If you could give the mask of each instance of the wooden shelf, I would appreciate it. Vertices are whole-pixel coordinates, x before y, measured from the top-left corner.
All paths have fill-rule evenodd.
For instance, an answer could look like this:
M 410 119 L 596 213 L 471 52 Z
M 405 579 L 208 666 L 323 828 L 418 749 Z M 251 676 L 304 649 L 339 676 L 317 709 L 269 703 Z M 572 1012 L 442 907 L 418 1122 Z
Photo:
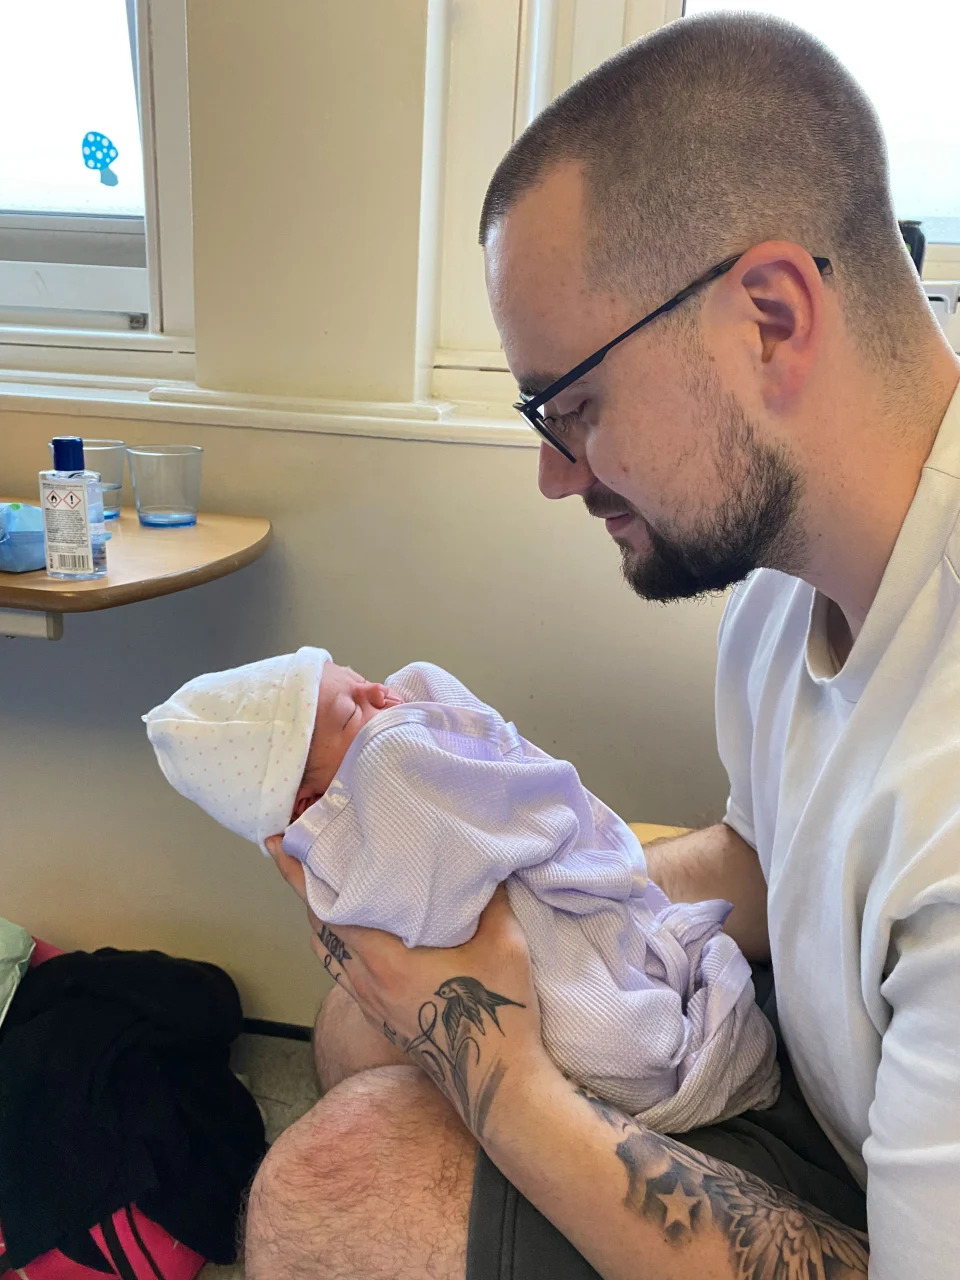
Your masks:
M 629 825 L 642 844 L 647 844 L 659 839 L 676 837 L 686 833 L 689 829 L 656 824 L 638 823 L 630 823 Z
M 49 578 L 44 571 L 16 574 L 0 573 L 0 608 L 62 614 L 101 610 L 177 592 L 229 575 L 260 557 L 271 539 L 271 525 L 267 519 L 201 513 L 194 527 L 169 529 L 140 527 L 135 510 L 123 509 L 119 518 L 108 522 L 107 576 L 95 580 L 72 582 Z

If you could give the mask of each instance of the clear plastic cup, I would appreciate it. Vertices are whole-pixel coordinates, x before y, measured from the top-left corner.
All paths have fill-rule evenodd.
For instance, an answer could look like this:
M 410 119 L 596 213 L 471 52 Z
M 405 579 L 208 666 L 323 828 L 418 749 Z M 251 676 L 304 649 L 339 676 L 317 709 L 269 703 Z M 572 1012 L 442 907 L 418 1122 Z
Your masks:
M 84 460 L 86 469 L 100 474 L 103 494 L 104 518 L 108 520 L 116 519 L 120 513 L 126 451 L 126 447 L 123 441 L 106 439 L 83 438 Z M 53 446 L 51 441 L 49 448 L 52 461 L 53 455 Z
M 180 527 L 196 524 L 200 490 L 203 448 L 193 445 L 149 445 L 127 448 L 135 500 L 140 524 L 149 527 Z

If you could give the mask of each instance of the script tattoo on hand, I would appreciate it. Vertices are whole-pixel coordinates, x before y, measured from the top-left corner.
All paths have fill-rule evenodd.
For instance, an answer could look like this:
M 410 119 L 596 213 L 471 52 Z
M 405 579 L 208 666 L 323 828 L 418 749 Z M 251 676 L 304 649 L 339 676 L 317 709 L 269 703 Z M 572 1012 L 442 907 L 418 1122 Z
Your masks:
M 665 1240 L 680 1247 L 702 1232 L 719 1230 L 727 1241 L 734 1277 L 742 1280 L 865 1280 L 868 1270 L 868 1242 L 865 1234 L 844 1225 L 784 1190 L 770 1186 L 761 1179 L 644 1128 L 603 1099 L 580 1087 L 575 1093 L 586 1101 L 601 1119 L 620 1133 L 615 1153 L 629 1175 L 624 1205 L 632 1212 L 659 1227 Z
M 324 923 L 322 923 L 316 935 L 327 953 L 323 958 L 323 966 L 326 971 L 335 981 L 339 983 L 340 977 L 339 972 L 333 969 L 331 962 L 335 960 L 342 969 L 348 960 L 353 959 L 342 939 Z
M 478 1138 L 482 1136 L 491 1104 L 507 1069 L 499 1058 L 480 1066 L 481 1046 L 477 1036 L 486 1036 L 485 1016 L 504 1035 L 497 1013 L 501 1006 L 524 1008 L 523 1004 L 493 991 L 472 977 L 455 976 L 440 984 L 434 995 L 443 1001 L 442 1011 L 435 1000 L 424 1001 L 418 1012 L 419 1035 L 406 1040 L 384 1021 L 383 1035 L 412 1058 L 455 1106 L 467 1126 Z

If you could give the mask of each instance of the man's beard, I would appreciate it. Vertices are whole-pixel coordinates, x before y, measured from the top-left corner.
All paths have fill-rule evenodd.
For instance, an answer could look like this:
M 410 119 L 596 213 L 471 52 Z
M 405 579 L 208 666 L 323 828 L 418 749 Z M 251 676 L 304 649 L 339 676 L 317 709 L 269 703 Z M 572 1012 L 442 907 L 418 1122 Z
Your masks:
M 721 394 L 710 416 L 723 414 L 717 440 L 717 472 L 727 493 L 717 508 L 691 530 L 664 533 L 654 528 L 621 497 L 606 489 L 593 489 L 584 499 L 591 515 L 602 516 L 628 510 L 645 526 L 651 547 L 637 553 L 624 540 L 616 540 L 621 549 L 623 578 L 635 593 L 650 601 L 667 602 L 723 591 L 760 567 L 774 567 L 793 572 L 803 563 L 805 547 L 804 535 L 795 522 L 803 487 L 802 476 L 784 451 L 759 442 L 738 401 L 728 394 Z

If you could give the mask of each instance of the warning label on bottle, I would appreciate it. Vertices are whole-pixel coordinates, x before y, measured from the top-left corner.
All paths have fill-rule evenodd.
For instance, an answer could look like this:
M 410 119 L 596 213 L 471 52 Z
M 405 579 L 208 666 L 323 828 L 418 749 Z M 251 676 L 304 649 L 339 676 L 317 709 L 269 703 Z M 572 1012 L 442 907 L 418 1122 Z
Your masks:
M 43 477 L 41 481 L 41 502 L 44 518 L 47 570 L 52 573 L 91 573 L 94 567 L 87 504 L 86 486 L 84 482 L 54 481 Z

